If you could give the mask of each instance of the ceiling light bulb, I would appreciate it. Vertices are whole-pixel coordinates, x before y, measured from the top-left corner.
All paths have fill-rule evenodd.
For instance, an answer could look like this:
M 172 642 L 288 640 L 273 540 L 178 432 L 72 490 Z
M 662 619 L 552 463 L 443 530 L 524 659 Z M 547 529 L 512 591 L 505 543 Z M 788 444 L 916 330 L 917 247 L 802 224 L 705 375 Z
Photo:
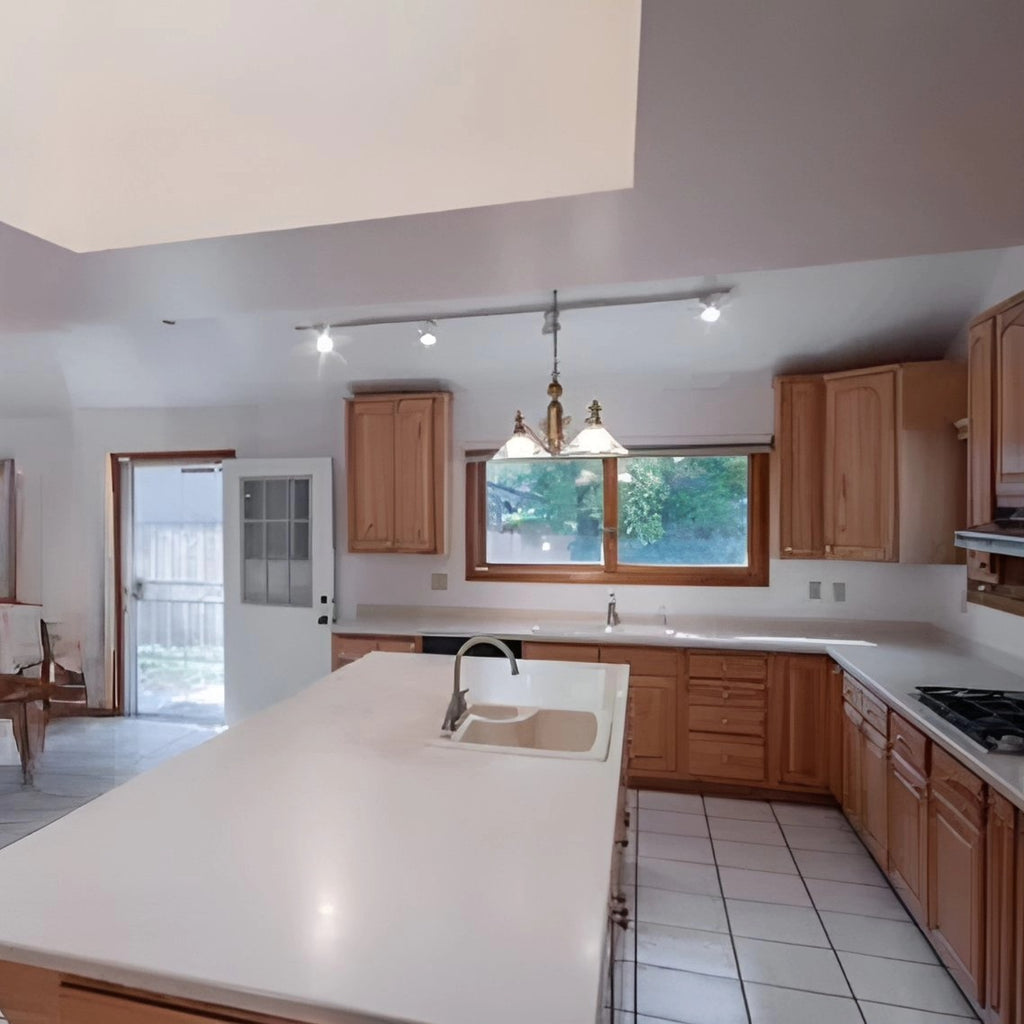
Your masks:
M 419 328 L 420 342 L 426 347 L 432 346 L 437 342 L 436 331 L 437 323 L 433 320 L 429 320 L 421 324 Z
M 316 348 L 319 353 L 324 354 L 332 352 L 334 348 L 334 342 L 330 332 L 329 327 L 324 327 L 321 331 L 316 340 Z
M 702 309 L 700 314 L 700 318 L 707 323 L 713 323 L 719 320 L 721 315 L 721 311 L 715 301 L 702 301 Z

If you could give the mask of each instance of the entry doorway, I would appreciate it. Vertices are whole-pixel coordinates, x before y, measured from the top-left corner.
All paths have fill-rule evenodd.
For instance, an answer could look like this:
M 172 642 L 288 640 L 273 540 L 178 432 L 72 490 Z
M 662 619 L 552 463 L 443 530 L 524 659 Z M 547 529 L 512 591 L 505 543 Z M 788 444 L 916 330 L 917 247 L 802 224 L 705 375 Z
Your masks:
M 127 715 L 220 726 L 224 720 L 224 585 L 223 478 L 221 461 L 229 452 L 122 455 L 114 457 L 117 523 L 119 620 L 117 694 L 121 711 Z

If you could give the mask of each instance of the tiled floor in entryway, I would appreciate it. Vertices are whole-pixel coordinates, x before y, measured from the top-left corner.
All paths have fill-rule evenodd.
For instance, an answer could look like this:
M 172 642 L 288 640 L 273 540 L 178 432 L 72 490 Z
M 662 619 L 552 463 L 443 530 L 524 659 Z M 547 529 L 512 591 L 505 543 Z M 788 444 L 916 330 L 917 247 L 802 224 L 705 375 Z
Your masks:
M 640 791 L 630 793 L 633 834 L 625 870 L 634 922 L 621 948 L 616 1001 L 622 1008 L 633 1009 L 634 978 L 639 1024 L 666 1021 L 705 1024 L 961 1024 L 976 1019 L 972 1009 L 841 814 L 833 808 Z

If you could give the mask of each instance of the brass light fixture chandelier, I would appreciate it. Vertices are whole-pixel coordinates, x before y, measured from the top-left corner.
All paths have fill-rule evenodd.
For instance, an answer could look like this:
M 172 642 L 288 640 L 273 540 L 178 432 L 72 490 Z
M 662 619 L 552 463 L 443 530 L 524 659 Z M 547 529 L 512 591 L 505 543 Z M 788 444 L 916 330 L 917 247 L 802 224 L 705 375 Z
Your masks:
M 545 312 L 542 334 L 551 334 L 553 338 L 553 364 L 551 380 L 547 389 L 550 400 L 548 404 L 543 438 L 525 423 L 521 409 L 517 410 L 513 434 L 492 458 L 498 460 L 545 458 L 553 456 L 568 457 L 626 456 L 629 452 L 610 434 L 601 421 L 601 406 L 596 397 L 588 408 L 589 414 L 584 427 L 569 443 L 565 443 L 564 428 L 572 421 L 564 416 L 561 400 L 563 389 L 559 379 L 558 343 L 559 319 L 558 294 L 556 289 L 553 293 L 553 306 Z

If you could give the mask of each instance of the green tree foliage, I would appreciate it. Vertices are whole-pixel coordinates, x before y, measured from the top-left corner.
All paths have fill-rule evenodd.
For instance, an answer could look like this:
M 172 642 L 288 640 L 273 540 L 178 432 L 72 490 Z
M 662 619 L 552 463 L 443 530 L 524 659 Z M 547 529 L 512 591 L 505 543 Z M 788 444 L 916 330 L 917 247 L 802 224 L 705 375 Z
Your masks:
M 746 456 L 641 457 L 618 459 L 619 533 L 620 561 L 627 563 L 679 565 L 745 564 L 747 553 L 747 509 L 748 463 Z M 490 463 L 487 468 L 488 529 L 496 531 L 528 531 L 547 536 L 574 536 L 570 549 L 574 560 L 594 560 L 600 557 L 603 521 L 602 460 L 542 460 Z

